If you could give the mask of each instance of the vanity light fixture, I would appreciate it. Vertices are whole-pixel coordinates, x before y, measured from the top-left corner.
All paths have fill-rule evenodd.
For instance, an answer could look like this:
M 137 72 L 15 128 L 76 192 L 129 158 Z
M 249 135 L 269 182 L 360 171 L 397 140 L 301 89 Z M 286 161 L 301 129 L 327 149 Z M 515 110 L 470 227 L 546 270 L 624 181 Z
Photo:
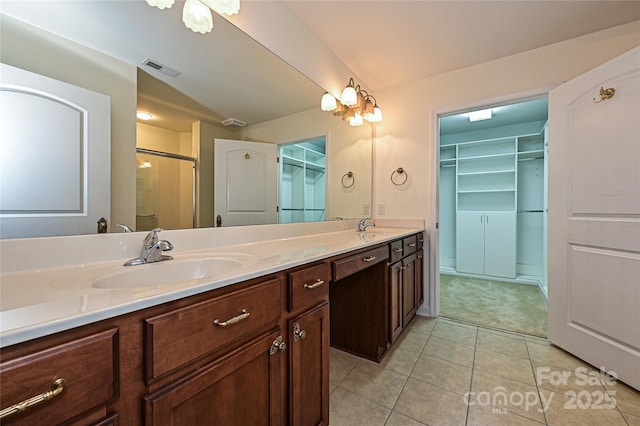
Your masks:
M 485 120 L 493 118 L 493 116 L 492 109 L 488 108 L 490 109 L 486 109 L 474 111 L 467 113 L 470 122 Z
M 137 112 L 136 115 L 138 119 L 147 121 L 153 119 L 154 116 L 152 114 L 145 112 Z
M 363 119 L 371 123 L 376 123 L 382 121 L 382 113 L 375 98 L 364 90 L 358 85 L 354 87 L 354 81 L 352 77 L 342 92 L 339 102 L 331 93 L 327 92 L 323 95 L 321 102 L 321 110 L 331 112 L 336 116 L 342 117 L 344 121 L 348 121 L 351 126 L 359 126 L 363 124 Z
M 232 15 L 238 13 L 240 8 L 240 0 L 185 0 L 182 17 L 185 26 L 193 31 L 204 34 L 210 32 L 213 28 L 213 19 L 211 11 L 212 10 L 219 14 Z M 150 5 L 160 9 L 169 8 L 174 4 L 174 0 L 145 0 Z

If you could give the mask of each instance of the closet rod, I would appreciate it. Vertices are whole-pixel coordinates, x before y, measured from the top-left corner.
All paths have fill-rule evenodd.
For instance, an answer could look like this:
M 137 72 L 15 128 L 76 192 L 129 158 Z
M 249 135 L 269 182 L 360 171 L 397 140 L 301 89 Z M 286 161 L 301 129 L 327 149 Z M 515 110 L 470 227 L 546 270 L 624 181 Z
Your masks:
M 517 210 L 517 213 L 543 213 L 543 210 Z

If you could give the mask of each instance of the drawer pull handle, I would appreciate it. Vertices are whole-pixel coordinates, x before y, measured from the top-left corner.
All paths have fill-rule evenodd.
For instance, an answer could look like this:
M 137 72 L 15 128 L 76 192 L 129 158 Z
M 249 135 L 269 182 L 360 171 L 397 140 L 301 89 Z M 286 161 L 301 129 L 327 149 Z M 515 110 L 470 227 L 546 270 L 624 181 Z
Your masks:
M 304 340 L 306 336 L 306 332 L 305 330 L 301 330 L 299 323 L 294 324 L 294 342 L 298 342 L 300 340 Z
M 415 247 L 416 245 L 416 243 L 409 243 L 408 246 L 411 247 Z
M 246 309 L 242 309 L 241 314 L 229 319 L 229 320 L 225 321 L 221 321 L 217 319 L 213 322 L 214 326 L 223 327 L 227 327 L 231 325 L 235 324 L 249 317 L 251 315 L 250 314 Z
M 375 260 L 377 258 L 374 256 L 370 256 L 363 258 L 363 261 L 366 262 L 371 262 Z
M 401 248 L 396 248 L 392 250 L 396 253 L 400 253 L 404 250 Z
M 62 393 L 66 385 L 66 381 L 63 379 L 57 379 L 53 384 L 51 390 L 6 408 L 0 411 L 0 419 L 4 419 L 15 414 L 25 411 L 31 407 L 52 399 Z
M 305 282 L 304 287 L 306 289 L 314 289 L 324 284 L 326 282 L 320 279 L 316 279 L 318 280 L 313 284 L 306 284 Z

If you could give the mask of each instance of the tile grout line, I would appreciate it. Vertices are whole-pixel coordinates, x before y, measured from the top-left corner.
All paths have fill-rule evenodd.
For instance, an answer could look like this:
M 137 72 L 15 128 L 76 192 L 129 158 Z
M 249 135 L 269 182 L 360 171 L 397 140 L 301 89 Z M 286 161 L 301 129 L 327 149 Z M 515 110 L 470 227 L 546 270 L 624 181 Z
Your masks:
M 410 371 L 404 384 L 398 396 L 390 413 L 389 418 L 393 412 L 394 413 L 400 397 L 404 391 L 408 382 L 412 378 L 411 376 L 416 366 L 418 361 L 424 350 L 429 340 L 431 339 L 433 330 L 437 324 L 438 319 L 436 317 L 434 327 L 432 327 L 424 344 L 418 356 Z M 419 420 L 409 416 L 403 413 L 397 413 L 412 419 L 422 424 Z M 388 420 L 385 421 L 385 425 Z M 415 317 L 414 320 L 415 322 Z M 409 331 L 411 330 L 406 330 Z

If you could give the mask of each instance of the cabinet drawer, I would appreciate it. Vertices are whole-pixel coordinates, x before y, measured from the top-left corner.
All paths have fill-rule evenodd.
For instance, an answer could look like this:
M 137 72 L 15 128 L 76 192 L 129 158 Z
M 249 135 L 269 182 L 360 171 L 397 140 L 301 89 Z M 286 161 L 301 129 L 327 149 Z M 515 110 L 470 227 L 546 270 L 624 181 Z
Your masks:
M 162 375 L 223 346 L 268 325 L 274 326 L 279 320 L 282 308 L 281 299 L 281 281 L 277 279 L 261 283 L 251 287 L 203 302 L 179 309 L 145 320 L 147 357 L 146 372 L 148 380 Z
M 403 248 L 403 256 L 406 256 L 416 252 L 417 250 L 417 236 L 413 235 L 402 240 Z
M 323 264 L 306 268 L 289 274 L 289 311 L 292 312 L 306 307 L 310 307 L 319 302 L 324 300 L 328 300 L 328 295 L 329 283 L 331 279 L 331 269 L 328 263 Z
M 389 258 L 389 251 L 386 245 L 362 253 L 339 260 L 333 262 L 334 268 L 334 280 L 336 281 L 355 273 L 377 263 L 381 262 Z
M 25 411 L 2 419 L 2 425 L 17 424 L 33 425 L 38 424 L 58 424 L 112 399 L 117 395 L 118 381 L 116 354 L 118 330 L 114 328 L 106 331 L 81 338 L 15 359 L 0 364 L 1 406 L 4 409 L 46 392 L 51 391 L 56 380 L 63 379 L 65 384 L 61 393 L 49 400 L 33 406 Z
M 417 250 L 419 250 L 423 248 L 424 246 L 424 237 L 425 239 L 424 233 L 420 233 L 416 235 L 417 241 Z
M 391 242 L 389 245 L 389 253 L 390 259 L 389 263 L 393 263 L 402 258 L 403 256 L 404 251 L 403 246 L 403 240 L 398 240 Z

